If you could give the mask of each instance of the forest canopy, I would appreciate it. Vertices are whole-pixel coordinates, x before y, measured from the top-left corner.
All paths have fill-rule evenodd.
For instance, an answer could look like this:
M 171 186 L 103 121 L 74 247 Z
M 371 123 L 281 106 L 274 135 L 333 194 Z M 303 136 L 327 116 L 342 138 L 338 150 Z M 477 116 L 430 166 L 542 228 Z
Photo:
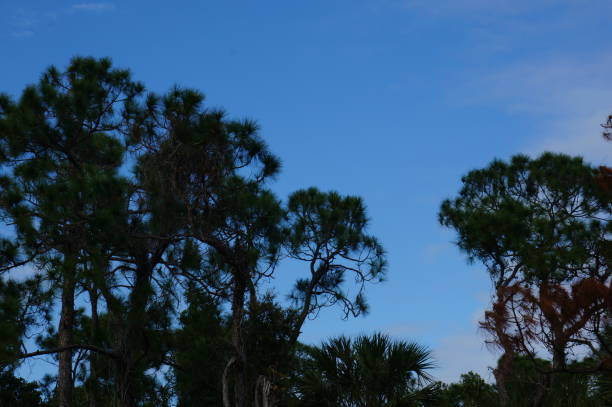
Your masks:
M 457 384 L 438 383 L 429 371 L 437 364 L 429 349 L 416 343 L 394 339 L 384 333 L 332 338 L 315 347 L 299 342 L 305 324 L 329 308 L 339 309 L 339 318 L 352 318 L 368 313 L 367 286 L 387 278 L 387 255 L 378 238 L 370 234 L 367 207 L 360 197 L 307 186 L 281 198 L 271 189 L 271 181 L 281 172 L 281 161 L 266 144 L 255 121 L 231 118 L 224 111 L 209 107 L 200 91 L 176 87 L 161 95 L 149 91 L 126 70 L 115 68 L 109 59 L 76 57 L 65 70 L 50 67 L 16 99 L 0 95 L 0 210 L 4 227 L 0 251 L 0 404 L 20 406 L 221 406 L 228 407 L 265 406 L 603 406 L 611 396 L 612 345 L 610 341 L 610 205 L 609 168 L 595 168 L 576 157 L 547 153 L 535 159 L 520 155 L 465 175 L 458 197 L 442 202 L 438 221 L 457 232 L 457 244 L 470 260 L 483 263 L 495 287 L 492 302 L 481 323 L 489 344 L 502 351 L 492 385 L 473 372 L 466 372 Z M 57 363 L 56 372 L 38 383 L 18 376 L 17 369 L 27 359 L 44 356 Z M 295 281 L 289 293 L 279 293 L 273 278 L 286 271 L 289 262 Z

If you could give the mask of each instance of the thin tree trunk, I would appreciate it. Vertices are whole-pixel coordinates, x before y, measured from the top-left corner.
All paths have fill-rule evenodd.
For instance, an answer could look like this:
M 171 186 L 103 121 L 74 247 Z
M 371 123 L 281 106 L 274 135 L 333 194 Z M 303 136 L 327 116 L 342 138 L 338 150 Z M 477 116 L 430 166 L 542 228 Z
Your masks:
M 293 348 L 297 343 L 303 325 L 311 310 L 311 304 L 313 292 L 315 285 L 312 281 L 305 296 L 305 300 L 299 315 L 297 319 L 294 327 L 294 331 L 291 336 L 290 341 L 290 347 Z
M 71 345 L 73 341 L 74 315 L 75 272 L 75 263 L 71 260 L 66 260 L 64 267 L 61 304 L 60 320 L 58 330 L 58 341 L 59 347 Z M 72 373 L 72 348 L 59 353 L 59 364 L 58 371 L 57 388 L 59 407 L 72 407 L 73 403 L 73 387 L 74 385 Z
M 151 293 L 150 280 L 152 273 L 152 267 L 148 264 L 143 264 L 138 269 L 133 290 L 129 298 L 129 310 L 123 328 L 120 332 L 121 338 L 119 339 L 120 347 L 120 359 L 117 364 L 118 372 L 118 377 L 117 382 L 118 388 L 120 407 L 136 407 L 138 403 L 134 387 L 134 376 L 138 371 L 137 367 L 139 355 L 144 356 L 147 352 L 146 343 L 142 340 L 144 335 L 146 319 L 146 309 Z
M 274 404 L 271 398 L 271 383 L 264 375 L 260 375 L 257 380 L 255 387 L 255 407 L 270 407 Z M 260 405 L 260 398 L 262 403 Z
M 116 385 L 117 389 L 118 403 L 118 407 L 136 407 L 137 403 L 135 398 L 131 374 L 133 374 L 131 365 L 132 365 L 130 358 L 124 355 L 118 359 L 116 364 L 117 370 Z
M 535 393 L 533 401 L 533 407 L 544 407 L 545 398 L 550 388 L 551 382 L 551 374 L 540 374 L 543 376 L 543 380 L 539 383 L 538 382 L 539 387 L 537 392 Z
M 222 377 L 222 383 L 223 403 L 224 407 L 231 407 L 232 405 L 230 399 L 230 395 L 228 377 L 233 364 L 235 363 L 235 357 L 232 357 L 227 363 L 224 369 Z
M 501 357 L 499 361 L 499 365 L 494 371 L 494 376 L 496 380 L 496 385 L 498 390 L 499 404 L 500 407 L 507 407 L 509 404 L 509 397 L 506 380 L 510 373 L 512 366 L 512 362 L 515 354 L 511 353 L 505 352 Z
M 246 289 L 244 270 L 239 270 L 234 277 L 234 287 L 232 299 L 232 312 L 231 339 L 235 354 L 236 360 L 234 366 L 234 407 L 248 407 L 248 402 L 247 398 L 248 392 L 248 386 L 246 374 L 246 363 L 247 363 L 243 340 L 242 332 L 244 315 L 244 305 Z
M 556 378 L 556 373 L 546 374 L 543 382 L 539 390 L 536 394 L 534 398 L 533 407 L 543 407 L 545 400 L 546 396 L 549 392 L 553 385 Z M 556 370 L 565 367 L 566 361 L 565 347 L 562 345 L 556 345 L 553 354 L 552 366 L 552 370 Z
M 98 396 L 98 388 L 97 365 L 96 360 L 98 356 L 97 353 L 90 353 L 89 366 L 90 373 L 88 391 L 89 407 L 96 407 Z M 91 325 L 90 334 L 92 339 L 91 343 L 97 344 L 97 336 L 99 327 L 98 310 L 98 295 L 93 282 L 89 290 L 92 317 L 91 315 Z

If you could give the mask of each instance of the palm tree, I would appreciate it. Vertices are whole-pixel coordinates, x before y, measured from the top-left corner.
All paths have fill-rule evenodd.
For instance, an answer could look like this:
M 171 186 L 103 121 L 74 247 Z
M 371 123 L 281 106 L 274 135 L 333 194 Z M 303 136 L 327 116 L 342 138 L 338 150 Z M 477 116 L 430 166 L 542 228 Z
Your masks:
M 320 406 L 365 407 L 411 407 L 422 406 L 436 396 L 437 388 L 427 370 L 433 367 L 431 354 L 429 350 L 415 343 L 391 340 L 387 335 L 378 333 L 371 336 L 359 336 L 353 340 L 343 336 L 332 339 L 318 347 L 305 347 L 296 388 L 294 392 L 298 400 L 297 405 Z

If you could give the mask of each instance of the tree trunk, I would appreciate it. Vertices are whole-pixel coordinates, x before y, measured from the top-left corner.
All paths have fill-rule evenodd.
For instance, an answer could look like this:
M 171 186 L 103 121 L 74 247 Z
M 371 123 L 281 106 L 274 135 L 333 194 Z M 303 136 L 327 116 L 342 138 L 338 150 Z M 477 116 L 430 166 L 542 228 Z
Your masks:
M 235 361 L 235 357 L 232 357 L 227 363 L 224 369 L 222 377 L 222 384 L 223 406 L 226 407 L 231 407 L 232 405 L 230 399 L 230 394 L 228 378 L 231 368 Z
M 76 270 L 74 262 L 70 260 L 65 260 L 62 290 L 60 320 L 58 330 L 58 343 L 59 347 L 73 345 L 74 311 L 75 275 Z M 59 355 L 59 361 L 57 385 L 57 390 L 59 407 L 72 407 L 73 403 L 73 388 L 74 384 L 72 374 L 72 349 L 63 351 Z
M 116 362 L 117 375 L 116 379 L 117 397 L 118 407 L 137 407 L 137 402 L 135 398 L 132 379 L 132 370 L 130 357 L 123 354 Z
M 512 353 L 505 352 L 501 357 L 499 361 L 499 365 L 494 371 L 494 376 L 496 380 L 496 385 L 498 390 L 499 402 L 499 407 L 507 407 L 509 404 L 509 397 L 506 380 L 510 373 L 514 356 L 514 354 Z
M 154 268 L 149 264 L 142 264 L 138 267 L 133 290 L 129 297 L 129 308 L 126 318 L 123 322 L 124 326 L 119 331 L 119 353 L 120 357 L 117 363 L 117 386 L 120 407 L 137 407 L 138 401 L 134 386 L 134 376 L 140 372 L 138 367 L 139 359 L 147 354 L 148 350 L 144 339 L 146 319 L 146 308 L 152 293 L 150 279 Z
M 101 292 L 106 302 L 112 323 L 111 333 L 113 338 L 113 353 L 117 356 L 113 361 L 115 369 L 114 376 L 115 385 L 114 406 L 129 406 L 130 392 L 129 386 L 129 354 L 127 342 L 128 334 L 127 329 L 128 319 L 125 313 L 125 309 L 117 298 L 113 296 L 109 289 L 104 283 L 100 285 Z
M 268 378 L 260 374 L 256 382 L 255 389 L 255 407 L 272 407 L 275 403 L 272 396 L 272 384 Z M 259 403 L 261 399 L 261 404 Z
M 90 353 L 89 368 L 90 372 L 89 383 L 87 387 L 87 390 L 89 402 L 89 407 L 97 407 L 98 392 L 98 388 L 97 365 L 96 360 L 98 356 L 97 353 Z M 90 342 L 98 346 L 97 339 L 99 326 L 98 313 L 98 295 L 93 284 L 88 289 L 90 298 L 91 310 L 91 325 L 90 334 L 91 338 Z
M 533 401 L 533 407 L 544 407 L 545 398 L 550 388 L 551 382 L 551 374 L 540 374 L 543 376 L 543 380 L 539 383 L 539 387 L 537 392 L 535 393 Z
M 543 407 L 544 405 L 546 396 L 549 392 L 555 382 L 557 373 L 549 373 L 544 375 L 544 379 L 539 390 L 534 396 L 533 407 Z M 554 346 L 553 354 L 552 367 L 552 371 L 566 367 L 566 360 L 565 343 L 561 343 L 557 342 Z M 562 333 L 556 331 L 556 335 L 559 337 Z
M 249 405 L 248 400 L 248 386 L 246 370 L 247 363 L 243 340 L 242 332 L 244 315 L 244 307 L 246 288 L 246 284 L 245 280 L 248 276 L 246 271 L 240 270 L 234 275 L 234 289 L 232 295 L 232 311 L 231 334 L 231 340 L 235 355 L 235 362 L 233 367 L 234 375 L 234 407 L 246 407 Z

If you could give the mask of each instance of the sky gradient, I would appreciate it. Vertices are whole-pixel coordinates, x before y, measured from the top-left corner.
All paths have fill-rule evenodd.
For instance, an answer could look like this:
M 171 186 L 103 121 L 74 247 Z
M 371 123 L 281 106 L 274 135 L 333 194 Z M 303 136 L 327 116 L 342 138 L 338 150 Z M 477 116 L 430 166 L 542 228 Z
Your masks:
M 307 322 L 301 340 L 315 344 L 330 336 L 384 331 L 398 339 L 415 340 L 432 348 L 439 367 L 433 374 L 443 381 L 456 381 L 460 374 L 472 369 L 492 381 L 489 369 L 498 357 L 486 348 L 477 324 L 489 302 L 490 286 L 487 274 L 479 264 L 469 265 L 453 244 L 454 234 L 438 225 L 436 216 L 441 201 L 459 191 L 460 176 L 497 158 L 505 159 L 520 152 L 535 156 L 546 150 L 581 155 L 594 164 L 611 163 L 611 148 L 602 141 L 600 124 L 612 110 L 612 25 L 610 0 L 420 0 L 202 1 L 155 1 L 91 2 L 7 0 L 0 3 L 0 91 L 17 96 L 26 85 L 34 82 L 49 64 L 65 67 L 72 56 L 111 57 L 117 67 L 126 67 L 152 91 L 163 92 L 175 84 L 204 91 L 209 106 L 225 108 L 231 117 L 249 117 L 260 123 L 262 136 L 283 162 L 283 171 L 272 187 L 283 199 L 294 190 L 311 186 L 364 197 L 371 220 L 370 232 L 379 238 L 389 253 L 388 281 L 369 288 L 370 315 L 343 323 L 339 310 L 327 310 L 316 320 Z M 298 271 L 289 265 L 279 270 L 278 285 L 281 297 Z

